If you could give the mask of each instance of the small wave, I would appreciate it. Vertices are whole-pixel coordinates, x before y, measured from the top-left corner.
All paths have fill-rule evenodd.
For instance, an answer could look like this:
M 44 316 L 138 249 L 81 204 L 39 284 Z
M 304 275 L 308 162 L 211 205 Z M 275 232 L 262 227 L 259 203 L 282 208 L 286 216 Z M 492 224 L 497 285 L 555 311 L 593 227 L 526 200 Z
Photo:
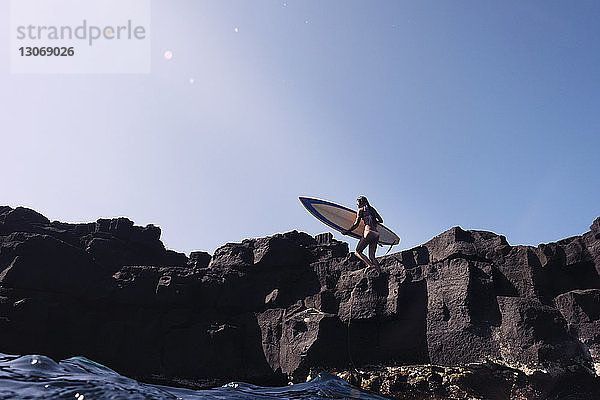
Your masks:
M 309 382 L 282 387 L 263 387 L 241 382 L 231 382 L 219 388 L 204 390 L 194 390 L 142 383 L 123 376 L 103 365 L 83 357 L 74 357 L 58 362 L 44 356 L 38 355 L 13 356 L 0 353 L 0 399 L 55 399 L 88 400 L 121 399 L 180 400 L 203 400 L 226 399 L 230 400 L 271 399 L 323 400 L 330 399 L 347 399 L 380 400 L 385 398 L 360 391 L 341 379 L 332 374 L 323 372 Z

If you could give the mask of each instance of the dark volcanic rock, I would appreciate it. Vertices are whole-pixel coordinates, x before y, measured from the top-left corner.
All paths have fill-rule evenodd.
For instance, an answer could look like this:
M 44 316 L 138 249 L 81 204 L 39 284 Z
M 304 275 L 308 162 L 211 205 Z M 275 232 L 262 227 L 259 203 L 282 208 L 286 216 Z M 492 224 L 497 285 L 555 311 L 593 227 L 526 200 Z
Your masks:
M 504 364 L 488 361 L 481 363 L 472 363 L 465 365 L 449 367 L 434 365 L 416 365 L 385 367 L 377 366 L 367 366 L 359 371 L 336 371 L 336 375 L 363 389 L 379 393 L 394 399 L 412 399 L 435 400 L 447 399 L 530 400 L 562 399 L 593 400 L 600 397 L 600 381 L 591 370 L 580 366 L 569 369 L 558 369 L 551 372 L 543 370 L 532 370 L 527 373 Z
M 493 289 L 492 264 L 460 258 L 447 259 L 429 266 L 427 272 L 427 291 L 428 295 L 427 318 L 427 340 L 431 362 L 439 364 L 450 365 L 481 360 L 487 357 L 498 357 L 499 353 L 498 343 L 493 336 L 494 329 L 501 324 L 501 316 Z
M 550 306 L 543 305 L 537 300 L 512 297 L 503 297 L 498 299 L 503 320 L 498 333 L 501 355 L 507 361 L 530 365 L 541 364 L 545 362 L 575 362 L 587 359 L 587 355 L 582 351 L 576 339 L 568 333 L 566 322 L 558 310 Z
M 282 383 L 288 379 L 302 380 L 312 368 L 328 368 L 370 364 L 399 365 L 433 363 L 449 367 L 492 359 L 529 368 L 560 369 L 568 382 L 569 371 L 588 371 L 600 362 L 600 218 L 586 234 L 537 247 L 508 245 L 505 237 L 482 231 L 467 231 L 456 226 L 420 246 L 380 258 L 384 273 L 378 275 L 364 269 L 361 261 L 348 251 L 348 245 L 327 233 L 315 237 L 296 231 L 224 245 L 213 253 L 193 252 L 189 257 L 164 248 L 158 226 L 139 227 L 127 218 L 101 219 L 93 223 L 75 224 L 52 222 L 31 209 L 0 207 L 0 351 L 7 353 L 40 353 L 60 358 L 81 354 L 134 376 L 246 380 L 261 383 Z M 370 382 L 380 389 L 409 387 L 448 397 L 454 384 L 445 381 L 447 375 L 476 394 L 480 390 L 467 373 L 463 380 L 440 368 L 419 381 L 396 375 L 393 379 L 375 378 Z M 476 373 L 494 389 L 498 399 L 511 395 L 520 378 L 504 370 L 500 375 L 483 367 Z M 559 381 L 545 374 L 542 386 Z
M 5 261 L 0 274 L 0 286 L 36 291 L 57 292 L 78 296 L 84 295 L 91 285 L 101 278 L 100 270 L 83 250 L 46 235 L 17 232 L 4 237 L 0 249 L 2 257 Z M 12 258 L 9 265 L 7 262 Z
M 201 251 L 191 252 L 189 258 L 188 265 L 194 268 L 200 269 L 208 267 L 212 257 L 209 253 Z
M 600 217 L 596 218 L 590 227 L 591 233 L 594 235 L 595 239 L 600 239 Z
M 38 231 L 43 227 L 48 225 L 50 221 L 47 218 L 33 210 L 22 207 L 18 207 L 14 209 L 4 206 L 0 210 L 0 234 L 8 234 L 13 232 L 26 231 L 26 232 L 33 231 Z
M 308 374 L 310 367 L 317 365 L 321 367 L 333 367 L 346 347 L 345 337 L 346 329 L 337 316 L 321 312 L 315 309 L 306 309 L 299 303 L 287 309 L 270 309 L 258 314 L 258 321 L 262 334 L 262 347 L 267 361 L 272 370 L 283 373 L 294 378 L 303 379 Z
M 465 231 L 459 227 L 455 227 L 437 236 L 422 246 L 430 256 L 428 262 L 437 262 L 442 261 L 448 258 L 462 258 L 478 260 L 487 260 L 491 252 L 508 245 L 505 237 L 490 232 L 482 231 Z M 425 261 L 423 256 L 421 263 Z
M 585 352 L 588 352 L 594 361 L 598 363 L 600 360 L 600 289 L 589 289 L 587 290 L 575 290 L 562 294 L 555 299 L 555 303 L 557 308 L 564 317 L 568 325 L 570 333 L 579 341 Z

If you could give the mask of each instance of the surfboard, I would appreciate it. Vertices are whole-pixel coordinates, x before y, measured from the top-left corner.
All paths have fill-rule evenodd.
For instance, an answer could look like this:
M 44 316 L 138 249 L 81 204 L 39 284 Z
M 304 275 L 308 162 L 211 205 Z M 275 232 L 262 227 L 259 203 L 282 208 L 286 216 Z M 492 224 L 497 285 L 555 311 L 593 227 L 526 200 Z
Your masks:
M 305 208 L 316 218 L 328 226 L 340 232 L 342 232 L 351 227 L 356 219 L 356 211 L 338 204 L 324 200 L 302 196 L 298 198 Z M 377 229 L 380 235 L 379 240 L 379 244 L 386 245 L 397 245 L 400 241 L 400 237 L 382 224 L 377 224 Z M 359 239 L 363 236 L 364 228 L 364 224 L 362 219 L 358 227 L 348 234 L 350 236 Z

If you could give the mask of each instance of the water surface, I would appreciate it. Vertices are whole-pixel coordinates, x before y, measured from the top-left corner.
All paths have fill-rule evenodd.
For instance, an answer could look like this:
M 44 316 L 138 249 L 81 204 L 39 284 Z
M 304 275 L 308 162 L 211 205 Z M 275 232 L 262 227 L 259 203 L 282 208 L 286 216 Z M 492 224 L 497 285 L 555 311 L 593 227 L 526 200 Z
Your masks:
M 323 372 L 310 382 L 281 387 L 262 387 L 240 382 L 232 382 L 218 388 L 203 390 L 193 390 L 142 383 L 119 374 L 107 367 L 83 357 L 74 357 L 58 362 L 44 356 L 38 355 L 13 356 L 0 353 L 0 399 L 69 399 L 74 400 L 109 399 L 168 399 L 172 400 L 183 399 L 197 400 L 222 399 L 246 400 L 255 399 L 301 399 L 306 400 L 349 399 L 380 400 L 385 398 L 360 391 L 335 375 Z

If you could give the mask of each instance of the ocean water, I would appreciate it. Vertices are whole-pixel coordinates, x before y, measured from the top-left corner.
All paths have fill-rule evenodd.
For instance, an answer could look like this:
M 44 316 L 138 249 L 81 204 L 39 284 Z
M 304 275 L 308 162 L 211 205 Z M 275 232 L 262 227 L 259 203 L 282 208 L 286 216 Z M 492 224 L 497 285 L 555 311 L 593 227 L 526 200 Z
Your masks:
M 0 353 L 0 399 L 66 399 L 75 400 L 110 399 L 163 399 L 167 400 L 226 399 L 246 400 L 255 399 L 303 399 L 307 400 L 346 399 L 380 400 L 385 398 L 360 391 L 341 379 L 330 373 L 322 373 L 309 382 L 282 387 L 263 387 L 237 382 L 233 382 L 218 388 L 206 390 L 192 390 L 142 383 L 119 374 L 107 367 L 82 357 L 74 357 L 58 362 L 44 356 L 38 355 L 13 356 Z

